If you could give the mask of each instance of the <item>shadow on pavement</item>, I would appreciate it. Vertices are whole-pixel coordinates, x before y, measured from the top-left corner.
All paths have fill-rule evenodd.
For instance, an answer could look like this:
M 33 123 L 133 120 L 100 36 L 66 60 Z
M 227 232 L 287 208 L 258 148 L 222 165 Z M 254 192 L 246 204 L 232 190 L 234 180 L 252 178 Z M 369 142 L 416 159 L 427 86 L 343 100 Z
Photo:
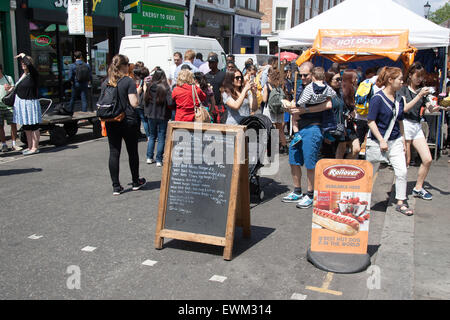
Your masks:
M 24 169 L 18 169 L 4 170 L 0 170 L 0 176 L 7 176 L 20 174 L 24 174 L 34 172 L 40 172 L 43 170 L 40 168 L 28 168 Z
M 242 230 L 240 227 L 236 228 L 234 240 L 233 251 L 232 259 L 234 259 L 267 237 L 276 230 L 271 228 L 256 226 L 251 226 L 251 236 L 249 239 L 243 238 L 242 234 Z M 173 239 L 168 239 L 166 244 L 165 242 L 163 248 L 167 248 L 183 250 L 222 256 L 223 254 L 224 247 L 212 245 Z

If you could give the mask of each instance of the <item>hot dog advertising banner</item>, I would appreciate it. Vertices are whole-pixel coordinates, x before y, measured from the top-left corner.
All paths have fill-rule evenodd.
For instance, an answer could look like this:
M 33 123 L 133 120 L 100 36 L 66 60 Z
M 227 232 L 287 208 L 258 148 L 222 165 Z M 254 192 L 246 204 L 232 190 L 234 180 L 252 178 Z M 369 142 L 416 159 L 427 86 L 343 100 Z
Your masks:
M 370 208 L 373 172 L 372 164 L 364 160 L 321 159 L 316 165 L 315 172 L 315 184 L 312 221 L 311 246 L 309 256 L 311 252 L 348 254 L 355 255 L 367 255 L 368 237 L 370 217 Z

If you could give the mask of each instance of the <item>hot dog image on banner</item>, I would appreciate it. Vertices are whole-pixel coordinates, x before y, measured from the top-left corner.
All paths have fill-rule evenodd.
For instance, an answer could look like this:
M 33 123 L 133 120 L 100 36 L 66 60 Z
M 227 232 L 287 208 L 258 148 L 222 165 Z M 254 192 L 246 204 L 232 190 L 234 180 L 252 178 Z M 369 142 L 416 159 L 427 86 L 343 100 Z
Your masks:
M 370 215 L 370 208 L 373 170 L 371 165 L 368 161 L 360 160 L 347 160 L 323 159 L 317 163 L 315 172 L 315 186 L 312 218 L 311 251 L 356 254 L 366 254 L 367 250 Z

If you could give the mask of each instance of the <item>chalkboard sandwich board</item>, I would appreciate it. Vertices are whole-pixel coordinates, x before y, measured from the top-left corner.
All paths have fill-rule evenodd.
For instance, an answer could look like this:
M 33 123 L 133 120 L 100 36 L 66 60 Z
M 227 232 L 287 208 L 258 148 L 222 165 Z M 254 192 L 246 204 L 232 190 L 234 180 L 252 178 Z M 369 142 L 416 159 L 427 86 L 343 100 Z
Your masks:
M 166 139 L 156 232 L 155 249 L 162 249 L 164 238 L 169 238 L 215 245 L 224 247 L 223 259 L 231 261 L 235 227 L 242 226 L 244 237 L 250 237 L 250 202 L 248 172 L 248 148 L 245 142 L 245 126 L 183 122 L 169 122 Z

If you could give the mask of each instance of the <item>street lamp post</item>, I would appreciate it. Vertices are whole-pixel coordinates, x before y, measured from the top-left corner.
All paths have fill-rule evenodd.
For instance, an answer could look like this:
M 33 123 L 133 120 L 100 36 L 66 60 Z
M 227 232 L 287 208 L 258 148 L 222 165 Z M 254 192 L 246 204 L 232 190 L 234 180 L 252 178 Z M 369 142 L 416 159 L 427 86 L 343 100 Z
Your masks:
M 428 19 L 431 7 L 431 6 L 428 1 L 427 2 L 424 6 L 424 15 L 426 19 Z

